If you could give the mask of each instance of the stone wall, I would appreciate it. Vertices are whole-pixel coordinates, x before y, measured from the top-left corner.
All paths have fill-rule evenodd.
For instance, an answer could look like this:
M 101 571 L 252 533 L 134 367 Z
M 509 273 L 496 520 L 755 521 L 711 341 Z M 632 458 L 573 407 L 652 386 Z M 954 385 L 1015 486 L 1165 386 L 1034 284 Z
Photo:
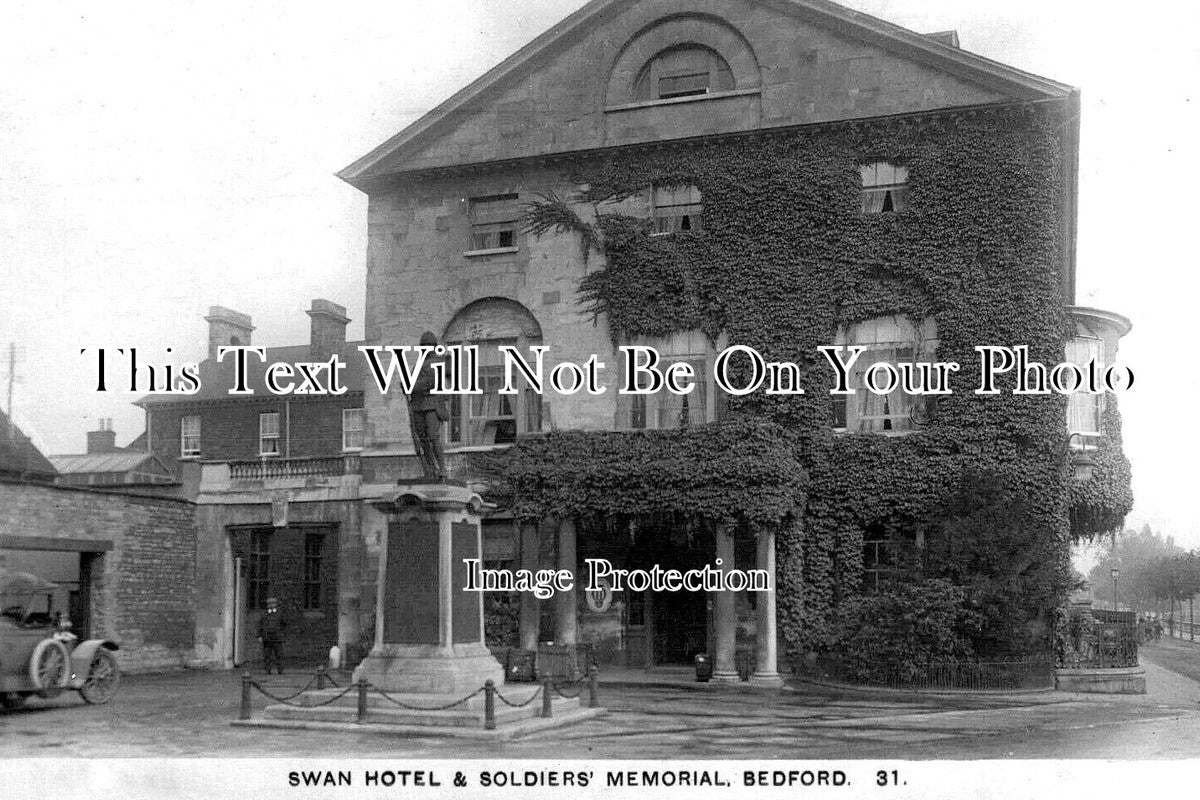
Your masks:
M 618 372 L 605 321 L 591 321 L 574 301 L 579 280 L 590 270 L 603 266 L 603 259 L 593 252 L 584 265 L 576 235 L 548 235 L 540 239 L 518 233 L 517 252 L 470 256 L 469 198 L 511 192 L 528 202 L 540 193 L 564 191 L 565 181 L 559 170 L 514 169 L 492 175 L 434 181 L 371 197 L 369 207 L 369 244 L 366 302 L 367 340 L 386 345 L 414 344 L 425 329 L 441 335 L 456 313 L 476 300 L 499 297 L 519 302 L 537 321 L 549 350 L 545 373 L 562 360 L 582 362 L 595 353 L 606 365 L 601 376 L 614 383 Z M 581 429 L 611 427 L 615 411 L 615 387 L 596 397 L 583 392 L 568 396 L 549 391 L 543 397 L 551 407 L 543 416 L 548 427 Z M 411 448 L 406 405 L 395 388 L 390 396 L 381 396 L 373 385 L 365 387 L 368 450 L 398 444 L 404 449 Z
M 132 671 L 179 667 L 193 656 L 196 583 L 195 564 L 196 534 L 193 503 L 168 498 L 126 495 L 71 488 L 0 482 L 0 547 L 7 549 L 61 550 L 97 554 L 90 557 L 91 636 L 112 638 L 121 645 L 117 655 L 124 669 Z

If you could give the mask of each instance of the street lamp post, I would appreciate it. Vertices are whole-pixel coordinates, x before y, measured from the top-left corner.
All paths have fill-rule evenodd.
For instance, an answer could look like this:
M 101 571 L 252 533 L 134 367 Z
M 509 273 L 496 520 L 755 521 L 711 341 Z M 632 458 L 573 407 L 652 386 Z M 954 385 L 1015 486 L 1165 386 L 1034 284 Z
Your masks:
M 1114 566 L 1110 569 L 1110 573 L 1113 583 L 1113 601 L 1114 611 L 1118 610 L 1118 603 L 1117 584 L 1120 572 L 1119 568 Z

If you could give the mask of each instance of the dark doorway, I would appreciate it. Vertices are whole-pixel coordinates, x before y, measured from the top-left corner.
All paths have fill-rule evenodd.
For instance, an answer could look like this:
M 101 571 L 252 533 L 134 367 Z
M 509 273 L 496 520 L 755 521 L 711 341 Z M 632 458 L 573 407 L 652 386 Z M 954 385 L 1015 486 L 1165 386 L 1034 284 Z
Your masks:
M 669 665 L 692 664 L 696 655 L 707 652 L 709 623 L 709 605 L 706 591 L 645 592 L 652 665 Z M 683 522 L 665 523 L 639 530 L 636 544 L 629 560 L 633 568 L 651 570 L 657 565 L 663 570 L 677 570 L 681 572 L 702 568 L 714 558 L 715 547 L 711 532 L 702 526 L 688 526 Z
M 337 608 L 338 528 L 330 525 L 299 525 L 280 528 L 267 527 L 237 528 L 230 530 L 234 561 L 240 558 L 243 570 L 241 586 L 235 593 L 243 607 L 236 611 L 240 624 L 241 647 L 237 649 L 243 663 L 256 664 L 262 660 L 257 635 L 258 624 L 268 597 L 277 597 L 286 628 L 282 650 L 283 661 L 290 666 L 324 662 L 331 646 L 337 643 Z
M 653 592 L 650 598 L 653 622 L 653 646 L 654 664 L 659 665 L 692 664 L 696 655 L 706 652 L 707 644 L 708 613 L 706 592 Z

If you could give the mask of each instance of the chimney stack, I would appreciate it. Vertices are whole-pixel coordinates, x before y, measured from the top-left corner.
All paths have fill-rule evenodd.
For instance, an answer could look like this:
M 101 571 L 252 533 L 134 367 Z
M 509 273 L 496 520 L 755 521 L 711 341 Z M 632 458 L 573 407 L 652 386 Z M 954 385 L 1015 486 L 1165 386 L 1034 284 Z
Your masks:
M 329 360 L 332 355 L 340 351 L 346 340 L 346 327 L 349 321 L 344 307 L 323 299 L 314 299 L 306 313 L 311 317 L 310 350 L 310 359 L 315 362 L 324 362 Z
M 208 358 L 215 361 L 218 347 L 234 345 L 250 345 L 253 328 L 250 316 L 221 306 L 211 306 L 205 319 L 209 324 L 209 337 Z
M 87 454 L 110 453 L 118 451 L 115 442 L 115 432 L 112 428 L 112 418 L 100 418 L 98 430 L 87 432 Z

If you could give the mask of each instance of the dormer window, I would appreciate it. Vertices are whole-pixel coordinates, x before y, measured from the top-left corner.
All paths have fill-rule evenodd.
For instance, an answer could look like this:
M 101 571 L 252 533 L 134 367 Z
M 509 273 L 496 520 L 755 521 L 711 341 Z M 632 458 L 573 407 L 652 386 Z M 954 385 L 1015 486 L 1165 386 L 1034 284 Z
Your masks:
M 878 162 L 860 166 L 862 182 L 862 213 L 867 214 L 887 213 L 904 211 L 908 206 L 907 168 L 886 162 Z
M 711 49 L 694 45 L 685 45 L 663 51 L 649 61 L 642 69 L 635 80 L 633 93 L 635 101 L 646 101 L 686 97 L 733 90 L 734 86 L 732 72 L 723 58 Z

